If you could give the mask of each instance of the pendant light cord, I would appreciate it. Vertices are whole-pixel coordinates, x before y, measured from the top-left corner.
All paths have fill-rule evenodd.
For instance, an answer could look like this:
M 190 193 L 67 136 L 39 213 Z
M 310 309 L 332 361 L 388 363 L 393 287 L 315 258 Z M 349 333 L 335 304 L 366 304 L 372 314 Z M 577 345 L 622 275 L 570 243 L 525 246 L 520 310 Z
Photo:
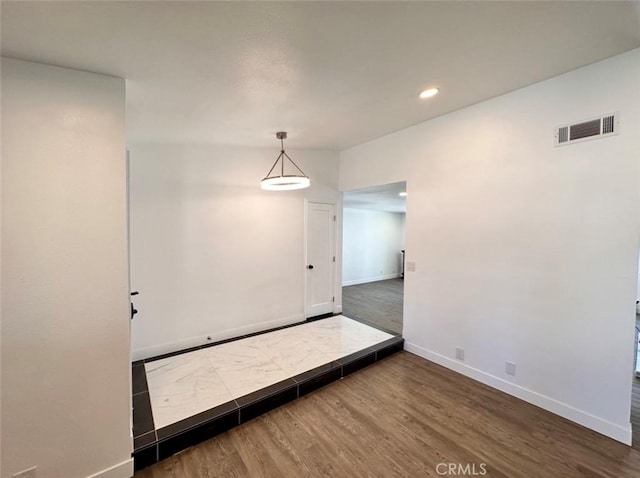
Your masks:
M 280 154 L 276 160 L 267 174 L 265 178 L 269 178 L 271 174 L 277 165 L 279 160 L 281 163 L 281 177 L 285 177 L 284 170 L 284 160 L 283 156 L 287 158 L 300 173 L 303 177 L 307 177 L 305 173 L 301 169 L 286 153 L 284 147 L 284 137 L 280 137 L 281 143 L 281 150 Z
M 284 142 L 284 137 L 280 137 L 281 143 L 281 153 L 279 157 L 280 158 L 285 154 L 283 140 Z M 281 176 L 284 176 L 284 160 L 283 158 L 281 165 Z

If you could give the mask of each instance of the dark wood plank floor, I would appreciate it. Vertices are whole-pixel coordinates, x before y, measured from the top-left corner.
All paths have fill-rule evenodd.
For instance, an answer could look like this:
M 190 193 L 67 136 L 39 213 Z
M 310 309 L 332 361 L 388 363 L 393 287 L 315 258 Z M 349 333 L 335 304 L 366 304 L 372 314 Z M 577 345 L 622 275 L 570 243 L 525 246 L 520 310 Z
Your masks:
M 632 441 L 633 439 L 632 447 L 640 452 L 640 378 L 636 377 L 634 379 L 632 391 L 631 417 L 632 431 Z M 640 315 L 636 315 L 636 327 L 640 328 Z
M 438 477 L 444 463 L 460 464 L 479 473 L 486 467 L 486 476 L 515 478 L 606 477 L 615 478 L 640 477 L 640 453 L 628 447 L 550 413 L 406 352 L 400 352 L 350 376 L 136 474 L 136 478 L 265 477 Z
M 344 316 L 365 321 L 382 328 L 398 334 L 402 334 L 403 294 L 404 279 L 398 278 L 387 280 L 343 287 L 343 308 L 342 312 Z
M 632 439 L 633 439 L 632 447 L 636 450 L 640 451 L 640 378 L 635 377 L 633 384 L 632 394 L 631 417 L 632 429 L 633 435 Z

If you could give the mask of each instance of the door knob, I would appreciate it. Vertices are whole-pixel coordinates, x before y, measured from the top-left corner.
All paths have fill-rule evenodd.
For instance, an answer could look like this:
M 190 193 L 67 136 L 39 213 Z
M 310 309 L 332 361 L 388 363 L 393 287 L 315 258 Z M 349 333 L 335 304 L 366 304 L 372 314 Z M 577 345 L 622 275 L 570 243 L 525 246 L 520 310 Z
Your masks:
M 314 266 L 313 265 L 309 265 L 308 264 L 307 269 L 312 270 L 310 269 L 314 269 Z
M 130 311 L 131 309 L 130 316 L 131 320 L 134 318 L 135 314 L 139 313 L 138 312 L 138 310 L 134 308 L 134 306 L 132 302 L 130 302 Z M 130 292 L 131 297 L 132 296 L 135 296 L 139 294 L 139 292 L 137 291 L 134 291 Z

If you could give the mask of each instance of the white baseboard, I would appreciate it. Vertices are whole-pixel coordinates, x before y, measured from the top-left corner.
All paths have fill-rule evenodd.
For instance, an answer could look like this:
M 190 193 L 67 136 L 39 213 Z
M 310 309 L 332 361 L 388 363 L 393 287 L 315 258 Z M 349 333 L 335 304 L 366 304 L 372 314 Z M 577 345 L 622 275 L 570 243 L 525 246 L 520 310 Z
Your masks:
M 392 274 L 361 279 L 348 281 L 344 281 L 342 284 L 343 288 L 345 286 L 356 285 L 360 284 L 373 282 L 385 280 L 397 278 L 401 278 L 401 272 L 396 274 Z
M 466 376 L 537 406 L 627 445 L 631 445 L 632 439 L 632 432 L 630 423 L 625 427 L 608 421 L 544 395 L 538 393 L 507 381 L 495 376 L 411 343 L 405 342 L 404 349 L 419 356 Z
M 122 462 L 99 472 L 91 475 L 86 478 L 131 478 L 134 474 L 134 469 L 133 458 L 129 458 L 129 459 Z
M 132 361 L 135 361 L 198 346 L 244 335 L 262 331 L 273 328 L 305 321 L 303 313 L 270 321 L 263 322 L 200 336 L 177 340 L 177 341 L 165 343 L 132 351 Z M 212 338 L 207 341 L 207 337 Z

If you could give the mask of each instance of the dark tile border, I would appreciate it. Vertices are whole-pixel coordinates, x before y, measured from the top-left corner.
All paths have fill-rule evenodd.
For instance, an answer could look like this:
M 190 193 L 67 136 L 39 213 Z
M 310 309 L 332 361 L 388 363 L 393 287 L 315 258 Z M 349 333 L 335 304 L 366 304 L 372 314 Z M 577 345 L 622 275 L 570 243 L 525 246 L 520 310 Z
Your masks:
M 300 382 L 298 385 L 298 397 L 301 397 L 313 391 L 314 391 L 342 378 L 343 376 L 343 371 L 342 366 L 338 365 L 339 366 L 330 369 L 305 380 Z
M 306 319 L 306 322 L 311 322 L 324 319 L 327 318 L 333 317 L 338 315 L 342 315 L 343 314 L 326 313 L 328 314 L 323 314 L 316 316 L 310 317 Z
M 350 358 L 347 362 L 342 363 L 342 377 L 345 377 L 350 374 L 356 371 L 366 367 L 376 362 L 376 355 L 375 350 L 371 352 L 363 355 L 359 354 L 355 357 Z
M 190 429 L 166 439 L 158 441 L 158 461 L 162 460 L 190 447 L 200 443 L 215 436 L 239 425 L 239 411 L 235 410 L 230 413 L 223 415 L 194 427 Z
M 376 351 L 376 362 L 383 359 L 394 354 L 394 353 L 402 351 L 404 347 L 404 340 L 400 341 L 397 340 L 393 342 L 387 341 L 385 342 L 391 342 L 389 343 L 384 342 L 380 345 L 386 344 L 384 346 Z
M 137 364 L 132 365 L 132 391 L 133 395 L 144 392 L 148 391 L 148 387 L 145 368 L 143 363 Z
M 236 399 L 237 404 L 241 409 L 245 407 L 269 398 L 282 392 L 296 387 L 297 383 L 293 379 L 289 378 L 285 380 L 248 394 Z
M 263 397 L 259 399 L 248 403 L 240 408 L 240 424 L 245 423 L 252 419 L 292 401 L 298 398 L 298 386 L 295 382 L 291 381 L 291 385 L 275 393 Z M 243 399 L 246 397 L 242 397 L 238 401 Z
M 398 335 L 357 352 L 341 358 L 239 398 L 158 430 L 149 430 L 149 418 L 153 421 L 148 391 L 134 395 L 134 430 L 138 431 L 134 438 L 134 469 L 138 471 L 185 449 L 193 446 L 307 394 L 387 357 L 403 349 L 404 339 Z M 136 428 L 136 419 L 143 421 Z M 145 414 L 148 406 L 148 416 Z
M 196 346 L 188 348 L 173 352 L 166 353 L 148 358 L 142 360 L 143 363 L 147 363 L 167 358 L 173 357 L 179 355 L 185 354 L 199 350 L 209 345 L 208 343 L 204 345 Z M 220 342 L 210 345 L 217 345 L 225 342 Z
M 343 366 L 359 360 L 372 355 L 375 363 L 375 352 L 380 348 L 376 345 L 370 346 L 361 350 L 351 354 L 338 359 L 337 360 L 338 363 Z
M 302 373 L 291 378 L 298 383 L 302 383 L 309 380 L 333 370 L 342 368 L 340 364 L 336 361 L 332 361 L 332 362 L 324 364 L 315 368 Z
M 155 430 L 149 394 L 148 392 L 143 392 L 133 396 L 133 432 L 134 438 L 139 437 Z
M 237 411 L 239 408 L 235 400 L 233 400 L 220 405 L 180 421 L 161 428 L 157 430 L 157 437 L 160 441 L 180 434 L 202 425 L 209 423 L 223 416 Z
M 155 430 L 138 436 L 134 438 L 134 452 L 142 449 L 157 442 L 157 435 Z
M 134 472 L 139 471 L 158 462 L 159 461 L 158 454 L 158 446 L 156 442 L 153 445 L 140 450 L 134 451 L 133 455 L 134 461 Z

